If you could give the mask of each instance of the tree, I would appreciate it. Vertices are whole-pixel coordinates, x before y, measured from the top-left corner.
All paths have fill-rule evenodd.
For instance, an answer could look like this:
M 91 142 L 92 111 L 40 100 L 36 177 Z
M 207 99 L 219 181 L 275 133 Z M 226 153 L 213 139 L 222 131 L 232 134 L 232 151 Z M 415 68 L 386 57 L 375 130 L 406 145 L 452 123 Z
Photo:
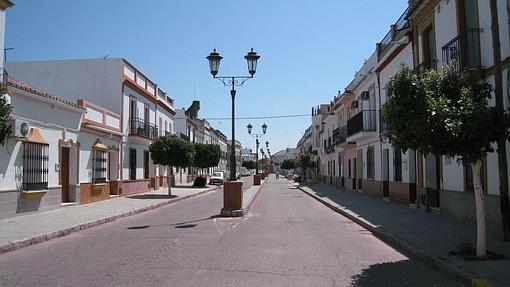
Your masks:
M 4 145 L 6 140 L 11 132 L 11 126 L 10 124 L 12 108 L 10 104 L 7 101 L 6 97 L 2 95 L 6 92 L 6 86 L 4 85 L 0 85 L 0 145 Z
M 315 162 L 313 161 L 312 160 L 310 155 L 309 154 L 305 154 L 300 156 L 295 160 L 296 166 L 301 168 L 305 173 L 306 178 L 308 178 L 308 174 L 310 169 L 315 167 Z
M 217 166 L 220 160 L 221 156 L 221 150 L 219 145 L 209 144 L 194 144 L 194 148 L 195 152 L 192 165 L 195 167 L 202 169 Z M 206 181 L 201 180 L 204 182 Z
M 426 154 L 430 152 L 440 155 L 446 155 L 452 157 L 458 157 L 458 162 L 472 167 L 476 207 L 477 231 L 476 253 L 478 257 L 485 257 L 486 253 L 485 206 L 481 182 L 481 171 L 482 161 L 488 153 L 493 151 L 493 143 L 501 136 L 508 137 L 509 115 L 489 106 L 488 101 L 491 95 L 491 86 L 476 73 L 461 78 L 454 74 L 450 68 L 446 67 L 442 75 L 432 70 L 425 73 L 423 77 L 418 77 L 412 69 L 404 68 L 391 79 L 389 87 L 390 91 L 393 96 L 389 98 L 383 108 L 383 112 L 388 124 L 388 137 L 391 143 L 405 150 L 410 149 L 418 150 Z
M 497 141 L 498 167 L 499 171 L 499 184 L 500 206 L 503 234 L 503 240 L 510 241 L 510 203 L 508 191 L 508 170 L 506 144 L 507 140 L 506 137 L 500 137 Z M 501 112 L 504 110 L 503 97 L 502 71 L 500 42 L 498 12 L 496 0 L 490 0 L 491 24 L 493 53 L 494 71 L 496 109 Z
M 256 167 L 256 162 L 252 160 L 247 160 L 249 161 L 244 161 L 242 162 L 242 166 L 249 170 L 255 169 Z
M 193 163 L 194 153 L 194 149 L 192 144 L 174 136 L 167 136 L 165 137 L 160 137 L 151 144 L 149 149 L 151 153 L 151 157 L 154 163 L 159 165 L 163 165 L 170 166 L 170 170 L 172 171 L 172 167 L 176 167 L 185 168 L 189 166 Z M 169 174 L 168 181 L 168 195 L 171 195 L 171 177 Z
M 293 169 L 295 168 L 295 164 L 294 160 L 284 160 L 282 164 L 281 163 L 281 168 L 284 169 L 288 170 Z

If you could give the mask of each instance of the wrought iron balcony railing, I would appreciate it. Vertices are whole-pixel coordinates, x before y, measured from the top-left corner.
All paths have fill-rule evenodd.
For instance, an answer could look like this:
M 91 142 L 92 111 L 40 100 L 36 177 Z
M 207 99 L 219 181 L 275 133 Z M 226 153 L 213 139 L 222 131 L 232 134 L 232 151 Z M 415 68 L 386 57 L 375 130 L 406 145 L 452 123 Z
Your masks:
M 338 128 L 333 131 L 333 144 L 335 145 L 340 144 L 346 142 L 347 134 L 347 126 L 343 126 L 343 127 Z
M 327 145 L 325 149 L 325 152 L 328 153 L 334 152 L 334 145 Z
M 158 130 L 157 126 L 143 119 L 139 118 L 131 118 L 129 122 L 130 124 L 130 135 L 133 135 L 142 137 L 153 140 L 157 138 L 158 136 Z
M 422 62 L 417 66 L 415 68 L 416 74 L 419 76 L 423 75 L 425 72 L 432 69 L 437 71 L 438 60 L 436 59 L 430 59 L 432 60 Z
M 359 132 L 376 131 L 376 110 L 363 110 L 348 120 L 347 129 L 347 135 L 350 136 L 355 134 Z
M 190 137 L 182 133 L 179 133 L 179 137 L 184 140 L 189 142 L 190 141 Z
M 452 67 L 455 72 L 459 74 L 468 69 L 476 69 L 481 68 L 480 38 L 481 29 L 469 29 L 464 32 L 453 39 L 442 47 L 442 53 L 443 63 Z

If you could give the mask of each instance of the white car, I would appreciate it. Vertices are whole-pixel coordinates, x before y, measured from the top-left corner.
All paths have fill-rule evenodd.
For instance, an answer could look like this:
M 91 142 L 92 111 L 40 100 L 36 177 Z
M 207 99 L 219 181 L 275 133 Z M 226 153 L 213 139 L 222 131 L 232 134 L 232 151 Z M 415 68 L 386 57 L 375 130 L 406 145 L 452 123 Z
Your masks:
M 224 181 L 224 174 L 223 172 L 215 171 L 210 178 L 210 184 L 218 184 L 222 185 Z

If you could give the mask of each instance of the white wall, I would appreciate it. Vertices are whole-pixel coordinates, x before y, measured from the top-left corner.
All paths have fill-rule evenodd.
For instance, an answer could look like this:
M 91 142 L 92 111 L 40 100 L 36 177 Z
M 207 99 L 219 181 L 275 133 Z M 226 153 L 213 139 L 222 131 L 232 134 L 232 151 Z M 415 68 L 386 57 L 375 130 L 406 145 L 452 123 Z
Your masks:
M 75 103 L 79 99 L 85 99 L 117 113 L 121 113 L 121 91 L 122 59 L 85 59 L 81 60 L 42 61 L 26 62 L 9 62 L 5 64 L 10 76 L 20 80 L 56 96 L 70 101 Z

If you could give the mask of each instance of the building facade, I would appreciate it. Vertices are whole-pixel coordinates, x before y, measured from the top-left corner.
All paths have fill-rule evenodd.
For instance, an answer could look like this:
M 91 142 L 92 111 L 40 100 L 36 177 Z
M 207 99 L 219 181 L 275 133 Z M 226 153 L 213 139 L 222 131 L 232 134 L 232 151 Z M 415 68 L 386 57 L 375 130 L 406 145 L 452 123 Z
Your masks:
M 469 167 L 459 164 L 456 158 L 450 158 L 440 155 L 424 154 L 411 150 L 404 151 L 392 145 L 386 137 L 387 125 L 381 112 L 383 105 L 391 95 L 387 89 L 389 81 L 402 67 L 414 68 L 419 77 L 426 69 L 434 69 L 441 72 L 447 64 L 461 77 L 474 70 L 484 72 L 487 81 L 494 86 L 494 73 L 490 1 L 472 0 L 411 0 L 408 8 L 390 27 L 389 31 L 377 45 L 375 50 L 356 73 L 350 84 L 337 94 L 329 104 L 324 104 L 312 109 L 312 124 L 309 128 L 311 153 L 318 166 L 319 179 L 323 182 L 347 189 L 360 191 L 419 209 L 436 211 L 442 214 L 465 220 L 475 220 L 475 208 L 471 173 Z M 483 162 L 483 186 L 486 193 L 487 220 L 494 223 L 500 223 L 499 198 L 499 186 L 497 152 L 492 152 Z M 508 18 L 509 1 L 499 0 L 497 4 L 504 85 L 509 86 L 510 40 Z M 509 106 L 508 89 L 504 89 L 505 109 Z M 304 141 L 303 137 L 298 146 L 303 153 Z

